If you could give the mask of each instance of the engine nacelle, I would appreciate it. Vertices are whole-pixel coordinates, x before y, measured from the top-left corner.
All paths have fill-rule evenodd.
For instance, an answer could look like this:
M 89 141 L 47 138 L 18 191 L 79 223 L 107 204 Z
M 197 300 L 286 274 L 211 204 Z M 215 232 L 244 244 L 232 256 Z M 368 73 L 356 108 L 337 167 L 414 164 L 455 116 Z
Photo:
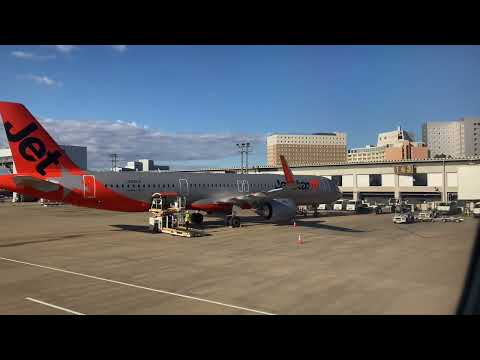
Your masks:
M 256 209 L 256 213 L 261 216 L 268 220 L 274 221 L 288 221 L 295 217 L 296 213 L 296 204 L 290 199 L 274 199 L 263 203 L 260 207 Z

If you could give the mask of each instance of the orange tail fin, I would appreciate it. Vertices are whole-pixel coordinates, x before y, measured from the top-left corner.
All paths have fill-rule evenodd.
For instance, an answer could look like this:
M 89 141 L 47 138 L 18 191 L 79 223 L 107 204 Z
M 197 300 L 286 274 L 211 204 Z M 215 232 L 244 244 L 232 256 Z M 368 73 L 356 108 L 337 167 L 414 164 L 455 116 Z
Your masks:
M 79 170 L 78 168 L 55 141 L 51 137 L 37 120 L 22 104 L 7 102 L 0 102 L 0 113 L 5 129 L 17 173 L 22 174 L 32 174 L 43 177 L 50 176 L 54 176 L 60 173 L 62 168 L 75 171 Z
M 295 182 L 293 174 L 290 169 L 284 156 L 280 154 L 280 158 L 283 169 L 284 174 L 286 183 L 289 185 L 295 184 Z

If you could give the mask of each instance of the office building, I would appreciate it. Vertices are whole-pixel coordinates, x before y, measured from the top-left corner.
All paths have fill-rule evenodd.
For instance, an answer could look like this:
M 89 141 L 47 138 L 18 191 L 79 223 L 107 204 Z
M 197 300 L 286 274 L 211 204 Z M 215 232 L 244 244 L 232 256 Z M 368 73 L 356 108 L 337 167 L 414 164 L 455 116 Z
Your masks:
M 429 149 L 432 157 L 443 155 L 453 157 L 460 157 L 480 155 L 480 147 L 479 143 L 480 133 L 480 117 L 475 118 L 471 117 L 448 122 L 428 122 L 423 124 L 422 131 L 423 141 Z
M 342 162 L 346 162 L 346 145 L 347 137 L 345 133 L 337 132 L 332 133 L 296 134 L 274 134 L 267 137 L 267 163 L 270 165 L 280 165 L 280 155 L 284 155 L 290 165 L 297 165 L 319 163 Z
M 414 134 L 406 131 L 399 127 L 393 131 L 380 133 L 378 136 L 377 146 L 371 145 L 361 148 L 356 148 L 348 150 L 347 158 L 347 162 L 351 163 L 366 162 L 374 162 L 386 160 L 390 160 L 427 159 L 429 156 L 429 151 L 425 144 L 414 141 Z

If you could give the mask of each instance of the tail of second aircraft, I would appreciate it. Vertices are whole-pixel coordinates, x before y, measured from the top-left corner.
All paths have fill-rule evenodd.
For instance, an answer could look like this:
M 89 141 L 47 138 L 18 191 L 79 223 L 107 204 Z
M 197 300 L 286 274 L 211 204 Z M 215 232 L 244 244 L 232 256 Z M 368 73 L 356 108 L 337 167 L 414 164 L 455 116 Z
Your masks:
M 0 102 L 0 115 L 2 119 L 11 151 L 16 170 L 18 174 L 29 174 L 42 177 L 54 177 L 58 174 L 61 174 L 61 169 L 66 169 L 73 173 L 80 171 L 80 170 L 52 138 L 32 114 L 22 104 L 7 102 Z

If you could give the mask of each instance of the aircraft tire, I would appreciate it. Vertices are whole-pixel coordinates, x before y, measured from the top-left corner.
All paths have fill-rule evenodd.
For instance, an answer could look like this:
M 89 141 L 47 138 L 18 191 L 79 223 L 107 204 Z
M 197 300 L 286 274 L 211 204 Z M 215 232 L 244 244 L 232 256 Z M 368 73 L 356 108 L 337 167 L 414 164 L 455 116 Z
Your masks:
M 192 214 L 192 222 L 196 224 L 201 225 L 203 222 L 203 215 L 200 213 L 196 213 Z
M 240 218 L 235 216 L 236 217 L 232 217 L 230 221 L 231 222 L 231 226 L 235 228 L 240 226 L 241 223 Z

